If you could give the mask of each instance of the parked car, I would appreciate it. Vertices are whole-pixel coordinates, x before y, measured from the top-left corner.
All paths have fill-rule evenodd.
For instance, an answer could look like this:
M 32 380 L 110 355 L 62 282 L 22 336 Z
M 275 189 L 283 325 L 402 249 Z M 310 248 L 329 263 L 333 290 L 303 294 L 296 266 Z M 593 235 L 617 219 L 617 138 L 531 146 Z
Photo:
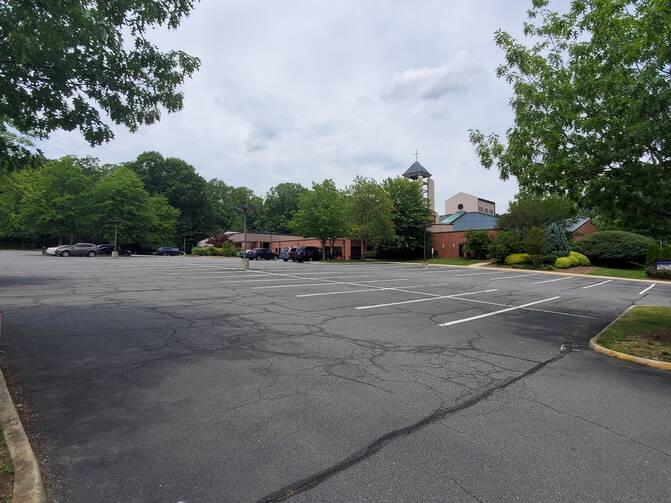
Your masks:
M 242 251 L 239 254 L 241 258 L 246 258 L 252 260 L 255 258 L 255 254 L 254 250 L 250 249 L 249 249 L 244 252 L 244 255 Z
M 152 254 L 160 256 L 173 256 L 184 255 L 184 252 L 175 247 L 160 247 Z
M 114 250 L 114 244 L 102 244 L 97 246 L 97 253 L 105 255 L 111 255 Z M 120 256 L 132 256 L 132 252 L 129 250 L 117 247 L 117 250 Z
M 279 255 L 279 259 L 280 259 L 286 262 L 291 259 L 291 253 L 293 250 L 295 254 L 295 248 L 282 248 L 280 251 Z
M 55 256 L 57 255 L 57 251 L 62 248 L 67 246 L 69 245 L 57 245 L 59 246 L 47 247 L 49 248 L 44 248 L 42 252 L 43 255 L 50 255 Z
M 311 246 L 307 246 L 305 247 L 300 247 L 296 248 L 295 252 L 292 258 L 292 260 L 300 262 L 306 261 L 321 260 L 322 256 L 322 250 L 319 248 Z
M 276 258 L 276 256 L 274 252 L 267 248 L 255 248 L 254 250 L 253 248 L 254 259 L 257 260 L 271 260 Z
M 89 243 L 75 243 L 77 244 L 60 247 L 56 250 L 56 255 L 61 257 L 78 256 L 82 256 L 95 257 L 97 254 L 97 248 L 95 244 Z

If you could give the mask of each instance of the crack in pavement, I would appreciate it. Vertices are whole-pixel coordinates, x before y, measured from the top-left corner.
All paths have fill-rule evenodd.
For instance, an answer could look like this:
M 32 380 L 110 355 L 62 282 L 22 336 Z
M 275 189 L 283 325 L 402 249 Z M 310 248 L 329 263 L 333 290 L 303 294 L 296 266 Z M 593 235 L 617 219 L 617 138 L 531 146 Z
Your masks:
M 283 487 L 258 499 L 256 503 L 272 503 L 284 501 L 292 497 L 316 487 L 337 474 L 346 470 L 373 456 L 388 444 L 398 439 L 412 434 L 427 426 L 442 420 L 449 415 L 469 408 L 477 404 L 481 401 L 523 379 L 538 372 L 548 365 L 560 360 L 571 352 L 563 352 L 553 357 L 539 363 L 524 372 L 493 387 L 487 389 L 482 393 L 456 405 L 449 407 L 439 407 L 430 414 L 411 424 L 388 432 L 380 436 L 361 449 L 352 453 L 344 458 L 328 467 Z

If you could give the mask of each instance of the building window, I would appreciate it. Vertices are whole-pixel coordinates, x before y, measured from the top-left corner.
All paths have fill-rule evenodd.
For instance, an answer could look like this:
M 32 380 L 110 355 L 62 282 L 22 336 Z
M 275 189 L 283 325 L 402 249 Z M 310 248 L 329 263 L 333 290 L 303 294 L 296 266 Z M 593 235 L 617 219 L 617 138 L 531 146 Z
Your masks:
M 458 207 L 458 210 L 463 210 L 464 206 L 462 203 L 459 203 L 457 207 Z

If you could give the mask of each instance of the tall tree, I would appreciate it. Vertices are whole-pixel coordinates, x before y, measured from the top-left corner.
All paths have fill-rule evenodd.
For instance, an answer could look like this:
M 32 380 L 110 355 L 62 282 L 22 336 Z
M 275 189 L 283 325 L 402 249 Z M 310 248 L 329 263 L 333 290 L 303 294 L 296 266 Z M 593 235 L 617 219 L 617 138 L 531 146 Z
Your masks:
M 671 235 L 671 139 L 671 3 L 658 0 L 573 0 L 567 13 L 549 11 L 547 0 L 534 0 L 524 34 L 532 40 L 527 46 L 503 31 L 497 31 L 495 40 L 505 53 L 506 62 L 498 68 L 497 74 L 512 84 L 514 95 L 511 103 L 516 117 L 503 142 L 496 134 L 485 135 L 476 129 L 469 132 L 482 164 L 488 168 L 495 165 L 503 178 L 516 177 L 522 189 L 539 194 L 550 192 L 568 196 L 582 207 L 595 208 L 614 219 L 625 222 L 628 228 L 660 237 Z
M 348 191 L 347 205 L 351 236 L 363 242 L 364 255 L 369 245 L 376 247 L 381 244 L 390 242 L 395 238 L 393 219 L 394 204 L 382 186 L 373 179 L 357 176 Z
M 75 237 L 88 232 L 91 223 L 92 211 L 90 196 L 92 185 L 91 180 L 86 176 L 81 168 L 70 158 L 50 161 L 30 174 L 30 184 L 24 184 L 20 207 L 20 219 L 26 232 L 31 235 L 38 236 L 50 236 L 56 238 L 61 242 L 65 238 Z
M 346 234 L 348 227 L 345 197 L 337 188 L 333 180 L 327 179 L 320 183 L 313 182 L 312 189 L 302 194 L 299 199 L 299 209 L 295 214 L 290 226 L 292 230 L 306 237 L 313 237 L 319 239 L 322 245 L 323 259 L 326 255 L 326 244 L 329 240 L 333 243 L 335 239 Z
M 395 234 L 394 242 L 389 247 L 389 252 L 399 256 L 412 256 L 421 250 L 423 242 L 423 226 L 428 224 L 432 215 L 423 196 L 421 186 L 417 181 L 398 176 L 394 178 L 388 178 L 382 182 L 382 186 L 393 204 L 392 218 Z
M 287 233 L 291 232 L 290 223 L 295 213 L 298 209 L 300 196 L 309 189 L 297 183 L 280 183 L 270 189 L 265 199 L 263 206 L 263 215 L 262 230 L 271 231 L 281 233 Z
M 96 237 L 109 242 L 113 239 L 115 227 L 118 231 L 118 239 L 121 244 L 138 244 L 149 247 L 174 242 L 175 227 L 180 211 L 170 207 L 165 197 L 161 195 L 150 196 L 138 175 L 128 167 L 117 167 L 101 178 L 92 190 L 92 198 L 94 206 Z
M 126 164 L 138 174 L 148 192 L 153 195 L 160 194 L 166 197 L 171 206 L 180 210 L 180 215 L 176 230 L 178 235 L 194 239 L 199 239 L 208 235 L 214 228 L 214 218 L 213 209 L 207 196 L 207 182 L 195 171 L 194 167 L 179 158 L 164 158 L 159 152 L 146 152 L 138 156 L 136 160 Z
M 499 216 L 497 223 L 499 228 L 506 230 L 516 230 L 523 234 L 531 228 L 536 227 L 544 228 L 553 223 L 561 223 L 576 214 L 575 204 L 563 197 L 557 196 L 550 196 L 542 197 L 519 193 L 509 204 L 507 213 Z
M 181 51 L 160 51 L 146 36 L 156 27 L 165 26 L 174 30 L 193 8 L 194 0 L 145 0 L 123 1 L 70 0 L 66 2 L 46 1 L 6 0 L 0 3 L 0 108 L 0 122 L 11 125 L 22 132 L 44 137 L 55 129 L 80 130 L 90 144 L 95 145 L 109 140 L 115 136 L 103 116 L 134 131 L 141 125 L 154 123 L 160 118 L 161 108 L 173 112 L 182 109 L 183 97 L 178 86 L 199 67 L 199 60 Z
M 214 230 L 219 232 L 230 231 L 241 231 L 243 227 L 243 218 L 239 208 L 243 205 L 251 206 L 252 210 L 248 217 L 248 229 L 257 231 L 266 230 L 262 228 L 263 210 L 263 199 L 254 194 L 252 190 L 245 187 L 237 187 L 231 186 L 218 179 L 213 179 L 207 182 L 206 193 L 214 214 Z

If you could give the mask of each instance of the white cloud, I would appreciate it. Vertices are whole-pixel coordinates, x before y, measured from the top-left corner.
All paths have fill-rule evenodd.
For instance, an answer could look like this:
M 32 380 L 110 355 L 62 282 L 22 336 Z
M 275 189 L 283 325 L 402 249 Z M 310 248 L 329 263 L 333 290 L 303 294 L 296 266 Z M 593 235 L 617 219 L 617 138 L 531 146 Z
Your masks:
M 503 55 L 493 42 L 493 32 L 499 27 L 519 34 L 530 0 L 469 0 L 412 2 L 408 0 L 345 0 L 338 2 L 300 0 L 289 2 L 202 0 L 179 30 L 155 32 L 155 41 L 164 48 L 179 48 L 202 58 L 202 68 L 184 87 L 184 110 L 175 114 L 165 114 L 161 121 L 132 135 L 123 128 L 115 128 L 116 140 L 92 150 L 77 133 L 58 132 L 40 146 L 49 157 L 72 154 L 97 156 L 107 163 L 131 159 L 146 150 L 157 150 L 165 155 L 183 158 L 207 178 L 217 177 L 235 185 L 246 185 L 263 195 L 271 185 L 284 181 L 297 181 L 306 184 L 328 177 L 345 186 L 358 174 L 380 179 L 402 173 L 413 160 L 412 151 L 421 150 L 420 160 L 435 177 L 439 211 L 443 200 L 457 191 L 471 192 L 496 201 L 502 210 L 516 190 L 514 182 L 501 183 L 496 172 L 482 169 L 467 138 L 468 127 L 504 132 L 512 118 L 508 103 L 510 89 L 493 74 Z

